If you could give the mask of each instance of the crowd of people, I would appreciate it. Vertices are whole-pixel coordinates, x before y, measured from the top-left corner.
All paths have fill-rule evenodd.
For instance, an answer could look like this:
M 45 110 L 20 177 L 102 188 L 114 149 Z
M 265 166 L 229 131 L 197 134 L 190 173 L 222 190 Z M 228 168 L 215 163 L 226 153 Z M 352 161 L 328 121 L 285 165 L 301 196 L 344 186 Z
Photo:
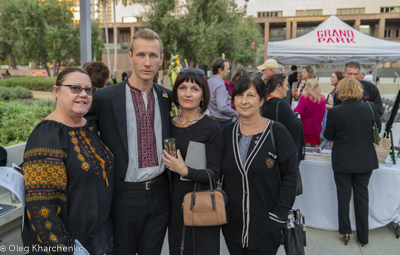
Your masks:
M 133 35 L 128 56 L 133 69 L 130 77 L 125 72 L 123 82 L 108 87 L 109 69 L 100 62 L 89 63 L 84 69 L 69 67 L 60 72 L 53 90 L 56 100 L 56 109 L 40 122 L 30 136 L 26 146 L 23 165 L 25 180 L 26 202 L 22 235 L 24 245 L 46 247 L 54 254 L 74 254 L 72 247 L 79 244 L 91 255 L 113 254 L 160 254 L 167 229 L 170 254 L 219 254 L 221 228 L 230 254 L 276 254 L 289 211 L 293 206 L 301 181 L 299 169 L 304 146 L 320 146 L 321 131 L 332 147 L 332 163 L 338 195 L 339 239 L 347 243 L 350 237 L 349 203 L 352 186 L 354 191 L 358 242 L 368 244 L 368 182 L 372 172 L 378 165 L 372 142 L 373 111 L 378 127 L 383 110 L 379 92 L 373 84 L 357 81 L 360 65 L 356 62 L 347 63 L 344 71 L 332 73 L 331 82 L 334 88 L 327 98 L 322 94 L 313 66 L 305 66 L 300 74 L 294 66 L 288 80 L 281 65 L 271 58 L 257 68 L 261 72 L 251 73 L 239 68 L 233 75 L 231 84 L 224 81 L 230 74 L 230 60 L 221 57 L 214 59 L 211 65 L 212 75 L 208 80 L 202 68 L 182 68 L 171 90 L 152 82 L 163 61 L 163 44 L 157 33 L 149 29 L 140 29 Z M 219 180 L 228 197 L 229 222 L 224 226 L 190 227 L 183 231 L 182 201 L 185 194 L 192 192 L 197 182 L 204 190 L 209 188 L 208 172 L 215 183 Z M 185 162 L 190 142 L 203 143 L 206 149 L 205 169 L 191 168 Z M 175 139 L 176 155 L 171 155 L 163 146 L 164 139 Z M 170 117 L 172 102 L 179 110 L 179 114 Z M 361 101 L 370 101 L 371 109 Z M 34 254 L 47 254 L 41 250 Z M 184 234 L 184 250 L 181 243 Z M 345 153 L 350 150 L 356 154 Z

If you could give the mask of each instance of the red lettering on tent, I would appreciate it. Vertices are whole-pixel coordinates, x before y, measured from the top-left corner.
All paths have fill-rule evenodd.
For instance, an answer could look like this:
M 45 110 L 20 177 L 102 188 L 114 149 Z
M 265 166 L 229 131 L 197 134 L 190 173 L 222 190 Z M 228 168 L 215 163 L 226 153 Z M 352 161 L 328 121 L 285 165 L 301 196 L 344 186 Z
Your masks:
M 341 38 L 337 37 L 336 39 L 338 44 L 339 43 L 341 43 L 339 42 L 345 43 L 344 38 Z
M 354 35 L 353 31 L 349 30 L 347 30 L 348 36 L 349 37 L 354 37 Z
M 333 35 L 331 36 L 337 36 L 338 38 L 339 35 L 337 31 L 338 30 L 333 30 Z
M 325 33 L 325 37 L 331 37 L 330 30 L 326 30 L 324 31 Z
M 342 37 L 347 37 L 347 34 L 345 30 L 339 30 L 339 36 Z
M 319 37 L 323 37 L 323 32 L 319 30 L 318 32 L 317 30 L 317 36 Z
M 328 38 L 327 43 L 331 42 L 334 43 L 333 39 L 332 38 Z
M 355 43 L 356 43 L 354 40 L 354 38 L 346 38 L 348 43 L 352 42 Z
M 321 43 L 321 41 L 325 41 L 325 38 L 318 38 L 319 43 Z

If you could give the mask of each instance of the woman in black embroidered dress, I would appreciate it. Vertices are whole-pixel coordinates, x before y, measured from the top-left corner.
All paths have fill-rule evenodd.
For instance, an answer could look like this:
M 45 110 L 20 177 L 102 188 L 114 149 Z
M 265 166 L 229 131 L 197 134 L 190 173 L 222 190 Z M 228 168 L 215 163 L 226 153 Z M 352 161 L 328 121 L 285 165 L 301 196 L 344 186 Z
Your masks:
M 39 123 L 29 137 L 25 150 L 23 167 L 24 171 L 26 203 L 22 237 L 24 245 L 29 247 L 30 254 L 73 254 L 76 240 L 80 242 L 91 255 L 104 254 L 112 250 L 111 224 L 108 216 L 110 211 L 113 185 L 112 175 L 113 161 L 113 155 L 101 141 L 98 136 L 96 128 L 83 117 L 92 104 L 92 84 L 86 72 L 78 68 L 70 67 L 63 70 L 58 76 L 53 91 L 56 97 L 56 109 Z
M 210 93 L 207 81 L 204 75 L 204 71 L 200 69 L 183 68 L 178 76 L 173 88 L 172 95 L 173 102 L 181 109 L 181 113 L 171 119 L 170 129 L 171 131 L 171 137 L 175 138 L 178 158 L 174 158 L 164 150 L 163 160 L 167 168 L 171 170 L 172 178 L 172 207 L 170 223 L 168 231 L 170 255 L 180 254 L 180 247 L 182 236 L 183 221 L 182 208 L 183 197 L 187 193 L 193 191 L 195 182 L 200 183 L 202 189 L 207 189 L 209 185 L 208 175 L 204 169 L 196 169 L 186 166 L 184 160 L 187 154 L 187 149 L 190 141 L 204 143 L 206 147 L 206 168 L 212 171 L 215 182 L 219 179 L 221 171 L 221 162 L 223 147 L 222 135 L 219 123 L 204 114 L 209 102 L 210 97 Z M 185 239 L 184 254 L 211 255 L 218 255 L 220 247 L 220 227 L 186 227 Z M 184 177 L 185 181 L 180 177 Z
M 223 188 L 227 193 L 229 200 L 228 204 L 230 215 L 230 222 L 222 228 L 230 255 L 243 255 L 276 254 L 280 244 L 280 233 L 284 229 L 289 210 L 291 209 L 295 199 L 296 193 L 298 159 L 294 142 L 286 128 L 279 122 L 272 123 L 269 119 L 261 117 L 261 111 L 265 101 L 266 89 L 262 80 L 254 75 L 243 75 L 238 80 L 232 95 L 232 100 L 240 116 L 240 121 L 228 125 L 223 129 L 224 149 L 222 164 L 222 172 L 224 176 Z M 271 139 L 271 132 L 273 131 L 275 147 Z

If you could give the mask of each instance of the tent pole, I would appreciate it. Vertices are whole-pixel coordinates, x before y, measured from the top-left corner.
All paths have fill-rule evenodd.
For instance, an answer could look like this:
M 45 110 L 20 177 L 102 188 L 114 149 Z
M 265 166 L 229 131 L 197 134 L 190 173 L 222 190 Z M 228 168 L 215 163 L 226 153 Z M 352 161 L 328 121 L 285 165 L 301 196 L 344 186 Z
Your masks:
M 377 67 L 378 61 L 375 61 L 374 66 L 373 76 L 373 80 L 376 84 L 377 71 Z

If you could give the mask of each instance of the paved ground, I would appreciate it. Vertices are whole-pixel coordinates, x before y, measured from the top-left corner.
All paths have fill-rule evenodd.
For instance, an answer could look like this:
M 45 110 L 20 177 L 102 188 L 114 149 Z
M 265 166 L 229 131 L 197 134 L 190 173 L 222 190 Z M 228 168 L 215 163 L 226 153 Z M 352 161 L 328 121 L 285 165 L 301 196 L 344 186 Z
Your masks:
M 388 226 L 387 226 L 369 231 L 369 244 L 363 247 L 358 244 L 355 239 L 355 234 L 353 233 L 347 246 L 345 246 L 343 242 L 338 239 L 338 233 L 333 231 L 328 231 L 310 228 L 307 228 L 307 246 L 304 251 L 308 255 L 334 255 L 338 254 L 343 255 L 389 255 L 400 254 L 400 239 L 396 239 L 393 230 Z M 224 239 L 221 232 L 221 248 L 220 255 L 230 255 L 226 247 Z M 166 237 L 161 255 L 168 255 L 168 243 Z M 284 255 L 285 253 L 283 246 L 281 246 L 277 254 L 280 255 Z
M 51 92 L 36 91 L 32 91 L 33 95 L 33 98 L 36 99 L 46 100 L 49 99 L 55 99 L 55 97 L 53 93 Z

